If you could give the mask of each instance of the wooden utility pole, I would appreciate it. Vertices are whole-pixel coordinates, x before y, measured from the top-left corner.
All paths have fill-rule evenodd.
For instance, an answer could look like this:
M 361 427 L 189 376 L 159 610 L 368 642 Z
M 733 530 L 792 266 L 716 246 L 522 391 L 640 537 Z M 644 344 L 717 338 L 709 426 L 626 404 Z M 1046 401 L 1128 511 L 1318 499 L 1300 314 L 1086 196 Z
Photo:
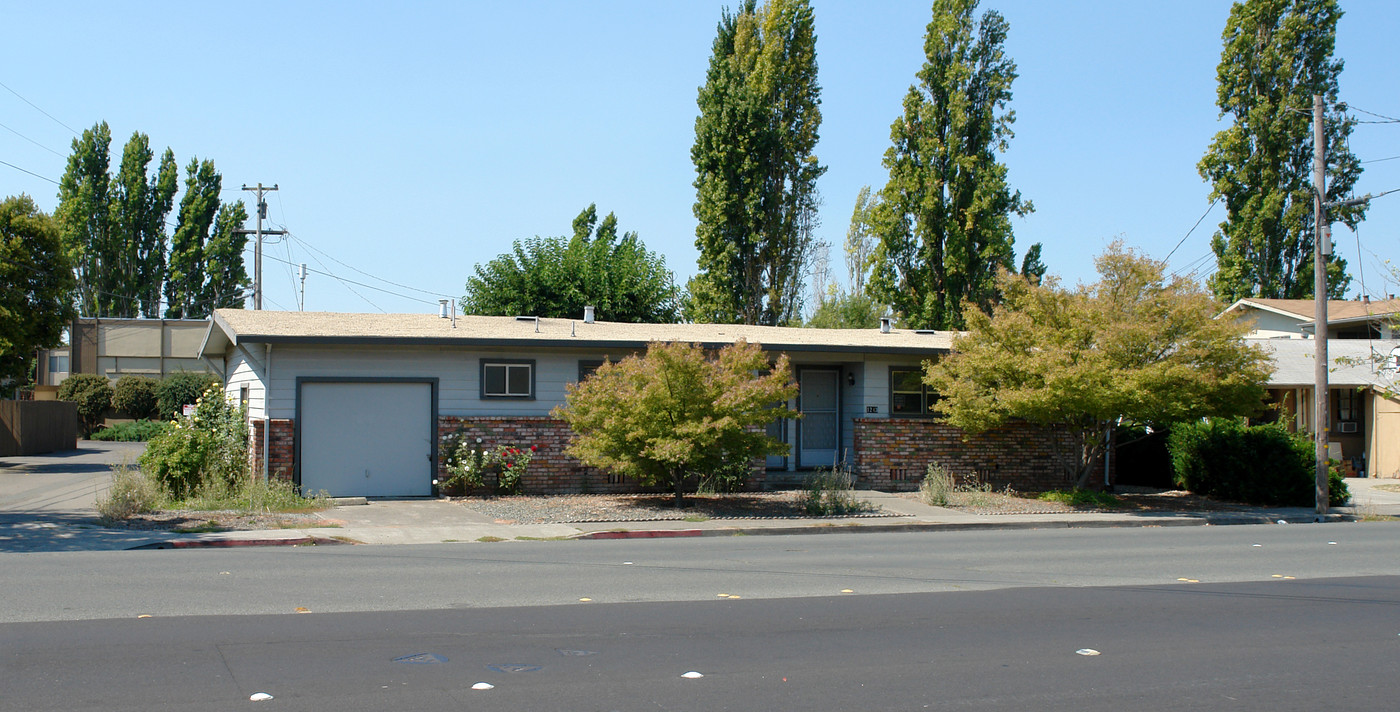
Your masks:
M 286 231 L 280 230 L 263 231 L 262 222 L 267 217 L 267 205 L 264 199 L 264 193 L 279 190 L 277 185 L 266 187 L 259 183 L 256 187 L 250 187 L 244 183 L 242 190 L 256 193 L 257 226 L 254 232 L 255 238 L 253 310 L 262 310 L 262 243 L 264 235 L 285 235 Z M 247 230 L 239 232 L 248 234 Z
M 1315 500 L 1316 514 L 1320 518 L 1327 514 L 1329 503 L 1329 432 L 1330 422 L 1328 372 L 1328 351 L 1327 256 L 1331 255 L 1330 227 L 1327 215 L 1325 180 L 1325 142 L 1323 122 L 1323 98 L 1319 95 L 1313 95 L 1313 120 L 1314 146 L 1313 169 L 1315 216 L 1314 284 L 1315 302 L 1315 371 L 1314 426 L 1316 449 L 1315 476 Z

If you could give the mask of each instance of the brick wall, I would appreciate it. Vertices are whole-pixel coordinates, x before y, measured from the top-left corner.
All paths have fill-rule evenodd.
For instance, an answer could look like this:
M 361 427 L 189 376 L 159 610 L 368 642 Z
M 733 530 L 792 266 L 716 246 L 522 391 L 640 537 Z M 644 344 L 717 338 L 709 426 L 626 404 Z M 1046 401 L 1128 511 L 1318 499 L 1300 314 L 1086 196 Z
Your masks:
M 294 453 L 294 421 L 290 419 L 271 419 L 271 438 L 268 451 L 268 463 L 271 476 L 288 481 L 293 479 Z M 255 474 L 260 472 L 263 455 L 263 438 L 264 420 L 254 418 L 250 423 L 250 458 Z
M 1036 491 L 1070 486 L 1073 482 L 1060 465 L 1061 448 L 1070 445 L 1070 436 L 1062 430 L 1022 424 L 1012 424 L 965 439 L 962 431 L 949 425 L 921 419 L 863 419 L 855 419 L 854 435 L 855 467 L 859 486 L 882 490 L 917 490 L 930 463 L 938 462 L 961 483 L 972 480 L 989 483 L 997 490 L 1008 485 L 1019 491 Z
M 472 440 L 480 437 L 482 449 L 492 450 L 500 446 L 527 448 L 533 445 L 537 447 L 521 484 L 521 492 L 528 494 L 553 493 L 614 493 L 656 491 L 655 488 L 642 488 L 633 481 L 587 467 L 565 453 L 573 433 L 564 421 L 546 416 L 440 416 L 438 422 L 439 444 L 440 449 L 438 479 L 444 481 L 450 476 L 445 468 L 446 453 L 441 451 L 444 439 L 459 431 Z

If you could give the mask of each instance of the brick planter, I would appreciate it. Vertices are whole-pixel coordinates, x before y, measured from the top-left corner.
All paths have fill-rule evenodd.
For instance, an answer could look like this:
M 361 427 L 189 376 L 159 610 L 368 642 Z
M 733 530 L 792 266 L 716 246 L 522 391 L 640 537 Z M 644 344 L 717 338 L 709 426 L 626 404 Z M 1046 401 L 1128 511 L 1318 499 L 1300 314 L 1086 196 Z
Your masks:
M 1057 461 L 1063 448 L 1070 446 L 1071 438 L 1062 430 L 1022 424 L 1012 424 L 964 439 L 964 433 L 955 427 L 929 420 L 888 418 L 884 419 L 855 419 L 854 433 L 855 467 L 859 486 L 882 490 L 901 491 L 917 490 L 930 464 L 937 462 L 956 477 L 959 483 L 974 480 L 987 483 L 999 489 L 1008 485 L 1017 490 L 1032 491 L 1069 487 L 1073 482 Z
M 271 419 L 271 438 L 268 451 L 268 469 L 271 477 L 289 481 L 293 480 L 294 464 L 294 421 L 290 419 Z M 250 423 L 250 458 L 254 472 L 259 472 L 263 456 L 263 438 L 264 420 L 254 418 Z
M 520 492 L 526 494 L 583 493 L 627 493 L 656 490 L 641 487 L 634 482 L 588 467 L 566 454 L 565 450 L 574 435 L 564 421 L 546 416 L 440 416 L 438 420 L 439 448 L 448 436 L 461 431 L 466 438 L 481 438 L 480 448 L 488 451 L 500 446 L 518 447 L 526 450 L 532 445 L 537 447 L 521 483 Z M 444 481 L 450 476 L 445 468 L 446 453 L 439 452 L 438 480 Z M 484 488 L 478 494 L 490 491 Z

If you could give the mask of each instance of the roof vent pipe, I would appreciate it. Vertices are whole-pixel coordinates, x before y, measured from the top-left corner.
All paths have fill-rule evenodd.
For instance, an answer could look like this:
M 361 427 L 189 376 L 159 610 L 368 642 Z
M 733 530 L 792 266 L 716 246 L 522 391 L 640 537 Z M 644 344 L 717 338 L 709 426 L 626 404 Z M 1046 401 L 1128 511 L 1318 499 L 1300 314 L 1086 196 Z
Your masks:
M 450 300 L 446 299 L 438 299 L 439 309 L 439 317 L 445 319 L 449 317 L 448 311 Z
M 593 324 L 595 321 L 595 306 L 584 306 L 584 315 L 583 320 L 585 324 Z
M 891 332 L 891 325 L 892 319 L 889 317 L 880 317 L 880 333 L 887 334 Z

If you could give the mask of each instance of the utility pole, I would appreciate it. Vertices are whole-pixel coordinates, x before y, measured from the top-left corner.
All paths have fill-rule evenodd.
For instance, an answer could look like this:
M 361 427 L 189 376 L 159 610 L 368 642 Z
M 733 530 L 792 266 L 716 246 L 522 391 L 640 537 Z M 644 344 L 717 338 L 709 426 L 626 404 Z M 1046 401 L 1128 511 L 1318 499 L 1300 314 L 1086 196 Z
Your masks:
M 1319 519 L 1327 514 L 1329 503 L 1329 436 L 1330 418 L 1328 386 L 1328 351 L 1327 256 L 1331 254 L 1330 227 L 1326 213 L 1325 165 L 1325 142 L 1323 126 L 1323 99 L 1321 95 L 1313 95 L 1313 121 L 1314 145 L 1313 172 L 1315 207 L 1314 289 L 1315 297 L 1315 346 L 1314 423 L 1316 455 L 1315 470 L 1315 511 Z
M 286 235 L 286 230 L 275 230 L 263 231 L 262 222 L 267 216 L 267 205 L 263 195 L 267 192 L 277 191 L 279 187 L 275 184 L 270 187 L 266 187 L 259 183 L 256 187 L 250 187 L 246 184 L 242 185 L 242 190 L 257 193 L 257 225 L 256 230 L 251 232 L 256 236 L 255 247 L 253 310 L 262 310 L 262 243 L 264 235 Z M 242 230 L 239 234 L 249 234 L 250 231 Z
M 299 311 L 304 311 L 305 282 L 307 274 L 307 267 L 305 263 L 301 263 L 299 272 L 300 278 L 300 291 L 298 303 L 299 307 Z

